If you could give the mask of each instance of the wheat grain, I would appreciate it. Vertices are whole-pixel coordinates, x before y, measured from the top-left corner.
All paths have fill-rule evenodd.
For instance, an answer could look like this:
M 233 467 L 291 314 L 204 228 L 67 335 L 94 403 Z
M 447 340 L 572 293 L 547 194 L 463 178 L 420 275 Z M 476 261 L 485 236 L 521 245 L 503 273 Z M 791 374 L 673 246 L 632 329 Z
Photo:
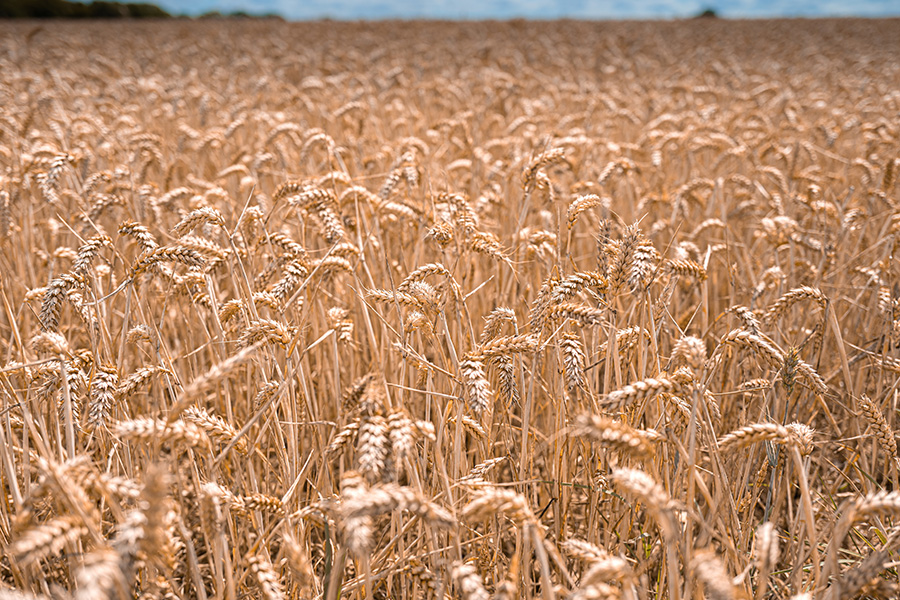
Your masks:
M 498 373 L 499 385 L 498 391 L 500 396 L 507 404 L 514 403 L 518 403 L 520 396 L 518 385 L 516 378 L 514 363 L 512 357 L 499 355 L 491 359 L 490 363 Z
M 589 306 L 575 304 L 567 302 L 551 306 L 547 312 L 547 316 L 554 320 L 565 319 L 569 319 L 574 321 L 583 325 L 599 325 L 603 324 L 603 311 Z
M 686 259 L 681 260 L 671 260 L 667 261 L 666 266 L 667 270 L 676 275 L 684 277 L 690 277 L 698 281 L 705 281 L 708 277 L 707 269 L 692 260 Z
M 691 562 L 691 568 L 699 580 L 703 582 L 706 597 L 712 600 L 729 600 L 735 597 L 733 586 L 730 578 L 721 562 L 713 551 L 701 551 L 693 555 Z
M 684 361 L 692 370 L 699 371 L 706 361 L 706 346 L 702 339 L 692 336 L 686 336 L 678 340 L 672 350 L 672 358 L 673 362 Z
M 8 555 L 22 565 L 30 565 L 47 556 L 59 553 L 66 545 L 77 540 L 87 534 L 87 529 L 79 524 L 78 520 L 73 517 L 58 517 L 42 525 L 38 525 L 23 533 L 8 547 Z
M 674 511 L 674 503 L 662 487 L 643 471 L 631 469 L 617 469 L 612 472 L 610 479 L 623 493 L 645 504 L 648 510 L 654 517 L 664 538 L 668 541 L 672 541 L 677 533 L 677 526 Z
M 619 410 L 631 404 L 638 403 L 662 393 L 679 393 L 685 388 L 682 384 L 669 377 L 659 377 L 641 380 L 609 393 L 601 400 L 601 404 L 611 410 Z
M 474 499 L 462 509 L 461 514 L 464 518 L 474 521 L 487 519 L 497 513 L 502 514 L 509 518 L 519 527 L 535 523 L 536 519 L 525 498 L 513 490 L 493 488 L 477 489 L 473 492 Z
M 634 578 L 634 574 L 632 569 L 628 562 L 624 559 L 606 554 L 598 557 L 592 561 L 590 565 L 582 577 L 580 584 L 583 588 L 587 588 L 595 586 L 600 586 L 611 581 L 630 583 Z
M 87 275 L 87 273 L 98 254 L 101 248 L 105 247 L 109 248 L 113 246 L 110 238 L 104 234 L 96 236 L 92 237 L 81 246 L 78 251 L 77 256 L 71 270 L 72 275 L 79 280 L 84 280 Z
M 483 362 L 474 357 L 460 361 L 460 374 L 465 390 L 465 396 L 466 404 L 471 412 L 479 419 L 491 405 L 491 391 L 485 374 Z
M 396 302 L 402 305 L 409 306 L 422 309 L 423 308 L 419 300 L 412 294 L 401 292 L 392 292 L 388 290 L 381 290 L 373 289 L 367 291 L 368 297 L 377 302 L 392 304 Z
M 560 347 L 563 353 L 563 360 L 567 390 L 572 393 L 585 384 L 584 371 L 586 360 L 586 356 L 579 336 L 575 334 L 564 334 L 560 342 Z
M 795 439 L 792 433 L 786 427 L 773 423 L 757 423 L 742 427 L 719 439 L 718 445 L 720 450 L 725 451 L 753 444 L 762 441 L 774 441 L 783 444 L 790 444 Z
M 489 600 L 490 596 L 484 587 L 483 580 L 472 565 L 463 563 L 455 563 L 451 569 L 451 578 L 459 589 L 459 593 L 463 600 Z
M 479 439 L 488 439 L 488 434 L 483 425 L 475 419 L 467 415 L 463 415 L 462 420 L 462 424 L 467 432 Z M 457 422 L 456 417 L 452 417 L 447 420 L 448 424 L 454 426 Z
M 187 422 L 192 423 L 207 433 L 210 438 L 225 444 L 235 441 L 235 449 L 242 454 L 246 454 L 248 450 L 247 442 L 245 438 L 238 438 L 238 431 L 219 416 L 211 414 L 205 410 L 196 406 L 193 406 L 186 409 L 183 413 L 183 419 Z
M 820 290 L 808 286 L 804 286 L 799 288 L 793 289 L 781 296 L 775 303 L 770 306 L 765 315 L 764 320 L 768 322 L 773 322 L 786 312 L 794 304 L 807 299 L 815 301 L 821 308 L 825 309 L 828 300 Z
M 88 429 L 92 429 L 98 426 L 103 426 L 108 419 L 116 398 L 118 389 L 118 373 L 114 366 L 98 366 L 90 382 L 90 402 L 88 407 L 87 422 Z
M 254 576 L 259 587 L 260 593 L 264 600 L 277 600 L 287 598 L 281 582 L 281 578 L 276 572 L 268 558 L 261 554 L 257 554 L 248 558 L 250 569 Z
M 761 324 L 755 313 L 749 309 L 743 306 L 734 306 L 728 309 L 728 310 L 738 316 L 742 323 L 744 329 L 754 335 L 759 335 Z
M 82 565 L 77 571 L 74 576 L 76 588 L 73 598 L 80 600 L 88 600 L 94 598 L 114 598 L 123 597 L 128 594 L 129 586 L 128 578 L 121 565 L 121 558 L 119 553 L 111 549 L 98 549 L 86 555 Z
M 576 433 L 594 440 L 604 445 L 639 459 L 646 459 L 651 457 L 654 452 L 652 441 L 640 431 L 633 428 L 622 422 L 599 416 L 594 415 L 580 417 L 577 422 Z
M 357 435 L 357 460 L 360 471 L 370 482 L 380 479 L 385 469 L 389 446 L 389 429 L 386 421 L 383 417 L 376 415 L 370 415 L 361 420 Z
M 61 334 L 50 331 L 44 331 L 37 334 L 31 339 L 30 344 L 34 352 L 40 356 L 44 356 L 48 355 L 55 356 L 71 356 L 71 352 L 66 338 Z
M 208 439 L 204 431 L 195 425 L 181 421 L 175 421 L 168 424 L 164 420 L 141 417 L 132 420 L 116 422 L 112 429 L 114 435 L 123 439 L 149 444 L 159 441 L 164 443 L 173 442 L 182 442 L 191 447 L 203 447 L 209 445 Z
M 374 516 L 394 510 L 403 510 L 411 512 L 431 524 L 446 528 L 450 527 L 456 523 L 452 515 L 441 507 L 428 500 L 412 489 L 391 484 L 387 484 L 368 488 L 365 495 L 342 503 L 341 511 L 345 519 L 354 520 L 363 517 Z
M 890 557 L 889 551 L 884 550 L 878 550 L 872 552 L 858 565 L 845 573 L 826 590 L 824 597 L 829 599 L 838 598 L 854 598 L 865 592 L 866 588 L 875 581 L 881 571 L 885 570 Z
M 753 542 L 753 555 L 759 574 L 760 586 L 764 593 L 770 575 L 774 570 L 778 562 L 779 554 L 779 542 L 775 526 L 770 522 L 766 522 L 759 526 L 756 531 Z
M 150 366 L 146 367 L 142 367 L 118 382 L 114 394 L 115 398 L 120 401 L 128 398 L 135 394 L 138 390 L 149 382 L 152 378 L 158 374 L 172 375 L 171 371 L 163 367 L 157 366 Z
M 490 359 L 500 356 L 508 356 L 514 354 L 526 353 L 534 351 L 537 346 L 537 339 L 531 335 L 515 335 L 517 336 L 497 337 L 492 339 L 479 346 L 477 354 Z
M 510 322 L 516 325 L 516 315 L 511 309 L 504 307 L 497 307 L 490 312 L 485 318 L 485 325 L 478 343 L 482 345 L 496 337 L 499 333 L 501 327 L 504 322 Z
M 738 344 L 746 347 L 752 350 L 759 355 L 770 364 L 780 368 L 784 362 L 784 356 L 781 351 L 770 342 L 759 335 L 745 330 L 733 330 L 726 335 L 722 340 L 722 344 Z
M 813 439 L 815 431 L 807 425 L 802 423 L 794 422 L 789 424 L 785 427 L 790 433 L 792 437 L 792 441 L 797 447 L 801 455 L 805 456 L 810 454 L 814 448 L 814 443 Z
M 575 200 L 571 202 L 567 210 L 567 228 L 571 230 L 575 225 L 581 214 L 590 209 L 599 206 L 608 209 L 611 203 L 611 199 L 605 197 L 603 198 L 595 194 L 587 194 L 576 198 Z
M 597 272 L 580 272 L 575 273 L 556 283 L 550 293 L 550 301 L 554 303 L 560 303 L 565 302 L 572 298 L 581 290 L 588 287 L 592 287 L 604 291 L 607 285 L 605 278 Z
M 152 267 L 162 262 L 176 262 L 185 265 L 189 267 L 198 268 L 202 267 L 205 263 L 202 255 L 195 250 L 177 245 L 172 247 L 159 247 L 155 249 L 148 250 L 133 264 L 129 277 L 133 279 L 148 271 Z
M 506 461 L 505 457 L 489 459 L 472 467 L 467 475 L 460 480 L 460 483 L 472 484 L 476 484 L 483 481 L 483 476 L 486 474 L 496 466 Z
M 209 223 L 224 227 L 225 223 L 224 218 L 220 211 L 212 207 L 206 206 L 197 209 L 184 216 L 172 229 L 172 233 L 178 237 L 183 237 L 192 230 L 204 224 Z
M 865 395 L 859 397 L 859 407 L 863 415 L 873 430 L 878 443 L 891 461 L 896 464 L 898 460 L 898 455 L 896 439 L 893 431 L 882 412 L 874 402 Z
M 263 318 L 250 322 L 249 326 L 245 328 L 239 340 L 239 345 L 245 349 L 261 342 L 267 342 L 279 345 L 283 347 L 288 346 L 293 338 L 293 331 L 285 324 L 275 320 Z
M 523 187 L 526 191 L 533 188 L 539 171 L 548 167 L 559 164 L 566 164 L 571 166 L 566 157 L 564 149 L 560 148 L 553 148 L 542 153 L 533 159 L 524 171 L 522 175 Z
M 610 557 L 606 551 L 591 543 L 586 541 L 574 538 L 570 538 L 561 544 L 564 551 L 572 557 L 585 562 L 592 563 Z

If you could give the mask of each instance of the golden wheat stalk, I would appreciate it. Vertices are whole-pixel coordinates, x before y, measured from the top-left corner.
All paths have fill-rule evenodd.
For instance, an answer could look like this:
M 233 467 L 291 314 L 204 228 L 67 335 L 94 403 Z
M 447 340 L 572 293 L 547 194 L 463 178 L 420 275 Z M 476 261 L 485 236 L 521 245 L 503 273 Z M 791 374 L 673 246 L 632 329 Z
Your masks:
M 69 516 L 55 518 L 42 525 L 38 525 L 20 534 L 7 550 L 9 556 L 23 566 L 35 564 L 42 558 L 59 553 L 70 543 L 75 541 L 87 534 L 88 529 L 80 525 L 78 518 Z
M 768 322 L 773 322 L 786 312 L 793 305 L 804 300 L 812 300 L 818 304 L 824 310 L 829 299 L 818 289 L 808 286 L 803 286 L 789 291 L 782 296 L 767 309 L 764 320 Z
M 865 395 L 861 395 L 858 402 L 859 407 L 864 417 L 874 432 L 877 441 L 893 465 L 898 465 L 898 453 L 896 439 L 894 432 L 888 423 L 883 413 L 875 403 Z
M 575 434 L 583 436 L 638 459 L 646 459 L 652 457 L 654 453 L 653 439 L 647 436 L 641 431 L 633 428 L 622 422 L 596 415 L 586 415 L 579 418 L 576 423 Z
M 470 564 L 460 563 L 456 563 L 451 567 L 450 576 L 459 590 L 459 594 L 463 600 L 490 600 L 490 594 L 485 590 L 483 581 L 474 566 Z
M 660 376 L 637 381 L 622 388 L 611 392 L 600 400 L 600 404 L 610 410 L 620 410 L 632 404 L 639 403 L 663 393 L 680 394 L 685 388 L 684 384 L 671 377 L 664 377 Z
M 524 497 L 513 490 L 489 487 L 484 489 L 474 488 L 473 493 L 474 498 L 462 509 L 461 514 L 465 518 L 472 521 L 480 521 L 499 513 L 509 518 L 519 527 L 537 522 L 535 516 Z
M 719 439 L 718 446 L 721 451 L 728 451 L 763 441 L 772 441 L 783 444 L 791 444 L 795 438 L 786 427 L 773 423 L 756 423 L 739 428 Z
M 678 528 L 677 521 L 675 517 L 675 505 L 667 492 L 648 474 L 639 470 L 622 468 L 613 471 L 610 478 L 617 488 L 625 495 L 641 502 L 655 519 L 662 535 L 669 542 L 674 541 Z

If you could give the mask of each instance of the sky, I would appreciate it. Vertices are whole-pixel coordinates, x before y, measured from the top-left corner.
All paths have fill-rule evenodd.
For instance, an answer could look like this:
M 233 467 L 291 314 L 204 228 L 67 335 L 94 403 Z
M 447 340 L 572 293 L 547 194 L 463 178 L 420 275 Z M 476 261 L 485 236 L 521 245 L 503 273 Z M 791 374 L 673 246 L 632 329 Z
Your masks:
M 616 0 L 156 0 L 156 4 L 175 14 L 196 15 L 211 11 L 227 12 L 242 11 L 254 14 L 275 13 L 292 20 L 331 18 L 344 20 L 406 18 L 471 19 L 504 19 L 520 17 L 538 19 L 572 18 L 591 19 L 666 19 L 692 16 L 707 8 L 712 8 L 722 17 L 737 18 L 846 16 L 876 17 L 900 16 L 900 0 Z

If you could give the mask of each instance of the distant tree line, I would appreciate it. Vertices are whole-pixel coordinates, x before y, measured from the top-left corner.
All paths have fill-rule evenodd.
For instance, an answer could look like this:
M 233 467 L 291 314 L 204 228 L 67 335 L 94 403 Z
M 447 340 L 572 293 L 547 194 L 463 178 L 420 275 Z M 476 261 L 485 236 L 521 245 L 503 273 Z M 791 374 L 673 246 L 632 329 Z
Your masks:
M 129 18 L 170 18 L 174 16 L 152 3 L 132 3 L 98 0 L 88 3 L 75 2 L 67 0 L 0 0 L 0 19 L 106 19 Z M 226 14 L 212 12 L 204 14 L 199 18 L 281 18 L 273 14 L 253 15 L 240 11 Z
M 204 19 L 225 19 L 230 18 L 239 19 L 243 19 L 247 18 L 252 19 L 276 19 L 283 20 L 283 17 L 275 13 L 252 14 L 240 10 L 227 13 L 222 13 L 218 11 L 212 11 L 202 14 L 197 18 Z
M 0 18 L 30 18 L 41 19 L 50 18 L 73 19 L 149 18 L 165 18 L 172 17 L 169 13 L 157 6 L 149 3 L 127 3 L 108 1 L 94 1 L 89 4 L 64 0 L 0 0 Z

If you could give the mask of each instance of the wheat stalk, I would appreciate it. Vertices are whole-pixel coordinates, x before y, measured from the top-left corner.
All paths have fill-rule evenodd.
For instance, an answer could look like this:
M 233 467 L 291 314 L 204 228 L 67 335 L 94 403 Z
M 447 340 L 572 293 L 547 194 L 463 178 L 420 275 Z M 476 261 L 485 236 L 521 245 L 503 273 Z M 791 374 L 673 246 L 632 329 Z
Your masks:
M 602 444 L 639 459 L 649 459 L 654 453 L 653 439 L 646 435 L 641 431 L 635 429 L 622 422 L 594 415 L 580 417 L 577 422 L 576 434 L 590 438 Z
M 614 470 L 610 478 L 613 483 L 626 495 L 643 503 L 654 517 L 664 538 L 671 542 L 674 538 L 678 529 L 674 511 L 675 505 L 671 498 L 659 484 L 643 471 L 623 468 Z

